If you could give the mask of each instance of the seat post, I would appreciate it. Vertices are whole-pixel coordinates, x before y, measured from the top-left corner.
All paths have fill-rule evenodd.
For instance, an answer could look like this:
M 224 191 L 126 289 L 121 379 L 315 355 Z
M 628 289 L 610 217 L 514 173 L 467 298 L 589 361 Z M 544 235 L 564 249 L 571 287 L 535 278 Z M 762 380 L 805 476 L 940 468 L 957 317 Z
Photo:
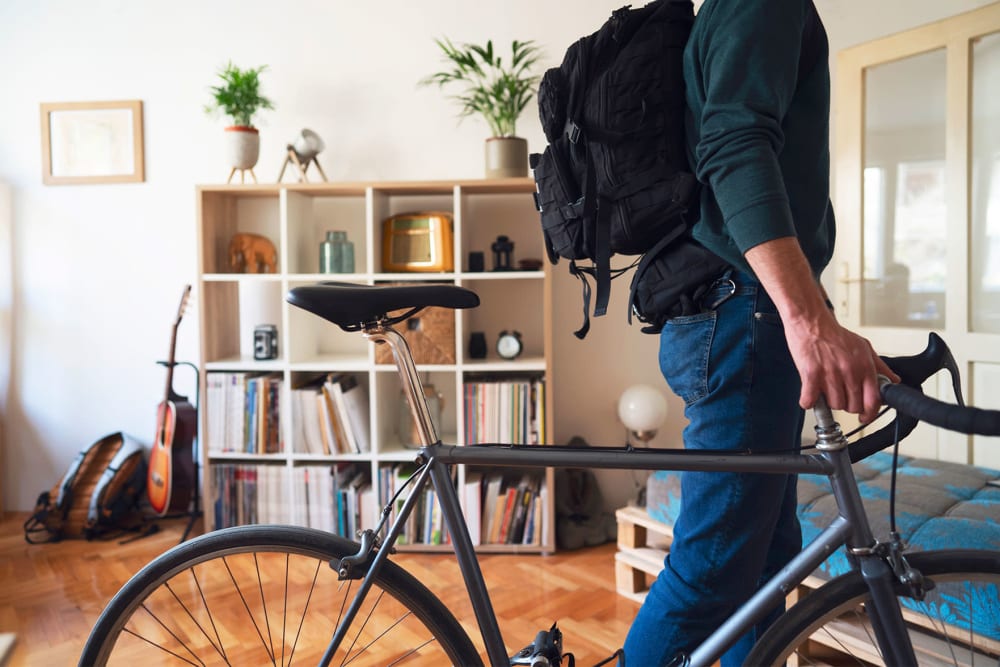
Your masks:
M 419 378 L 411 352 L 404 337 L 391 327 L 378 323 L 363 326 L 364 336 L 376 343 L 384 343 L 389 345 L 398 370 L 404 394 L 418 429 L 421 440 L 420 445 L 424 447 L 437 443 L 438 437 L 427 404 L 423 386 Z

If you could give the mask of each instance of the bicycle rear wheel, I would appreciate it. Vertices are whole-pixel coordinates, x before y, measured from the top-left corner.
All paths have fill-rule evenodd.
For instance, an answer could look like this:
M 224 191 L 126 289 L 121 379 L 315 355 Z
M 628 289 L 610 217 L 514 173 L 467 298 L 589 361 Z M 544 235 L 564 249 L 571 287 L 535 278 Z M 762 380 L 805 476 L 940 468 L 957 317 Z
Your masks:
M 314 665 L 319 662 L 340 619 L 352 601 L 357 581 L 339 581 L 335 567 L 341 558 L 357 553 L 357 544 L 325 532 L 293 526 L 246 526 L 212 532 L 176 546 L 144 567 L 118 592 L 102 613 L 84 648 L 79 665 L 127 665 L 131 667 L 152 667 L 156 665 Z M 385 562 L 354 624 L 331 664 L 372 665 L 402 664 L 411 665 L 482 665 L 478 652 L 456 619 L 428 589 L 394 563 Z
M 997 665 L 1000 654 L 1000 552 L 955 550 L 907 554 L 908 562 L 935 583 L 922 602 L 909 598 L 901 584 L 897 592 L 919 665 Z M 758 642 L 746 660 L 748 665 L 814 664 L 883 665 L 869 620 L 864 610 L 867 590 L 860 573 L 852 572 L 831 581 L 809 594 L 779 619 Z

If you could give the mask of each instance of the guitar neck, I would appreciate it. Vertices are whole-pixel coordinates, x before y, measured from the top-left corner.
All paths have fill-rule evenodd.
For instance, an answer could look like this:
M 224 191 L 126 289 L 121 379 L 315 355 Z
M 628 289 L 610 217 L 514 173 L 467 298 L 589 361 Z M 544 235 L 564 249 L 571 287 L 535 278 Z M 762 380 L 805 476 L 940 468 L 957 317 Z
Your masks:
M 167 368 L 166 381 L 164 395 L 164 401 L 168 401 L 173 393 L 172 386 L 172 382 L 175 364 L 175 351 L 178 326 L 175 324 L 172 330 L 170 349 L 169 355 L 166 364 Z

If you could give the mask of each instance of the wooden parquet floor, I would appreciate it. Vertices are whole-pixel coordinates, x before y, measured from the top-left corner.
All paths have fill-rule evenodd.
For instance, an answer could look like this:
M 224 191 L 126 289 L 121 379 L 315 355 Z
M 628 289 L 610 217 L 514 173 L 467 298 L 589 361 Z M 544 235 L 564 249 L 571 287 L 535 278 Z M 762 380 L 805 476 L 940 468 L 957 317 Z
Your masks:
M 44 545 L 28 545 L 23 538 L 24 514 L 7 514 L 0 522 L 0 633 L 17 633 L 13 649 L 6 664 L 14 667 L 76 665 L 84 641 L 106 602 L 130 576 L 154 556 L 177 543 L 185 525 L 184 519 L 161 522 L 161 531 L 133 543 L 70 541 Z M 484 555 L 480 560 L 510 653 L 531 642 L 538 630 L 547 629 L 555 619 L 564 633 L 564 649 L 575 654 L 578 665 L 593 665 L 612 654 L 621 644 L 638 605 L 616 594 L 614 582 L 614 543 L 598 547 L 546 556 Z M 430 588 L 468 629 L 470 636 L 479 645 L 473 616 L 454 558 L 448 555 L 403 553 L 393 559 Z

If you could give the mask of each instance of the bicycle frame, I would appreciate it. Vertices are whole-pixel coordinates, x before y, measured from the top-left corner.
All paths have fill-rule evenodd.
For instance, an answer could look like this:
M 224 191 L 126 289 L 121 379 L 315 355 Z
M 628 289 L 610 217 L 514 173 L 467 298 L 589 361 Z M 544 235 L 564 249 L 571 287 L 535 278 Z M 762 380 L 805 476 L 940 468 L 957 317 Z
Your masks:
M 839 547 L 846 544 L 852 565 L 861 572 L 869 588 L 871 603 L 870 614 L 878 643 L 888 664 L 916 664 L 894 589 L 894 572 L 878 548 L 863 507 L 851 466 L 846 439 L 825 404 L 816 408 L 818 441 L 816 454 L 755 454 L 744 451 L 647 450 L 628 447 L 606 448 L 578 448 L 501 445 L 454 446 L 439 443 L 417 373 L 404 338 L 390 327 L 374 326 L 365 329 L 366 338 L 390 345 L 421 440 L 418 462 L 424 464 L 413 481 L 414 486 L 373 557 L 376 536 L 369 530 L 362 538 L 362 548 L 357 555 L 338 564 L 342 578 L 350 577 L 352 565 L 366 565 L 366 573 L 347 615 L 335 634 L 322 664 L 328 664 L 373 582 L 379 566 L 388 556 L 426 484 L 432 483 L 453 545 L 491 665 L 511 665 L 448 467 L 455 464 L 518 467 L 580 467 L 589 468 L 787 474 L 808 473 L 828 476 L 838 505 L 839 516 L 689 656 L 691 667 L 711 666 L 739 638 L 783 601 L 788 591 L 798 585 Z

